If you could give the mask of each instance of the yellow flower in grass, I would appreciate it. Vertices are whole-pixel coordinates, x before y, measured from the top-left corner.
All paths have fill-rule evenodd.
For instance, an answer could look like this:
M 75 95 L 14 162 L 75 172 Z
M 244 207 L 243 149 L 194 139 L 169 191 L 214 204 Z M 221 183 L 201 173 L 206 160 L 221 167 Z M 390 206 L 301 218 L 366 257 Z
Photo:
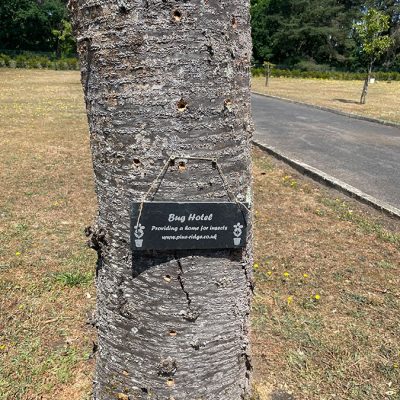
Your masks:
M 287 299 L 287 301 L 288 307 L 293 301 L 293 296 L 289 296 Z
M 399 368 L 399 364 L 398 363 L 394 363 L 393 366 L 393 368 L 398 369 Z
M 303 277 L 307 279 L 308 277 L 309 279 L 309 276 L 306 272 L 305 274 L 304 272 Z
M 259 264 L 257 263 L 256 262 L 253 266 L 253 267 L 256 271 L 259 267 Z
M 21 254 L 22 253 L 18 251 L 14 254 L 17 256 L 20 256 Z
M 286 279 L 287 278 L 291 275 L 287 272 L 284 272 L 283 275 Z
M 314 297 L 314 299 L 318 301 L 319 299 L 320 301 L 321 297 L 319 294 L 315 294 Z
M 271 271 L 267 271 L 267 275 L 270 276 L 274 273 Z

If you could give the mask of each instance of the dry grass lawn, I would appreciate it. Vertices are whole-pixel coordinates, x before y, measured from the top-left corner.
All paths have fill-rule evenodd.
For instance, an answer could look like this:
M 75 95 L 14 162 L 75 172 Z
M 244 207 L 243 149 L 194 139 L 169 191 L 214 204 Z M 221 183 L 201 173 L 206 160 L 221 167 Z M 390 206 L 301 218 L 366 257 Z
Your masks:
M 254 154 L 254 167 L 256 215 L 256 263 L 254 267 L 257 285 L 253 307 L 253 349 L 256 362 L 256 378 L 261 400 L 371 399 L 378 400 L 400 399 L 400 230 L 399 221 L 392 220 L 303 178 L 286 166 L 278 163 L 258 150 Z
M 252 79 L 252 89 L 255 91 L 298 101 L 306 103 L 330 108 L 343 111 L 349 113 L 361 115 L 393 122 L 400 123 L 400 81 L 389 82 L 379 81 L 370 85 L 369 92 L 366 105 L 359 105 L 359 101 L 363 85 L 363 81 L 343 81 L 311 79 L 277 78 L 271 78 L 269 86 L 265 88 L 265 79 L 261 77 Z
M 93 252 L 86 248 L 83 228 L 90 223 L 95 211 L 91 166 L 88 147 L 87 123 L 78 75 L 74 72 L 0 69 L 0 321 L 0 400 L 30 399 L 82 399 L 90 392 L 92 367 L 88 360 L 92 349 L 92 336 L 86 324 L 86 313 L 94 307 L 94 295 L 92 273 L 95 260 Z
M 370 399 L 400 399 L 400 322 L 400 246 L 399 223 L 343 198 L 296 174 L 287 167 L 256 150 L 254 167 L 256 206 L 256 263 L 254 267 L 257 285 L 253 310 L 253 345 L 257 391 L 261 400 Z M 85 247 L 84 227 L 90 224 L 96 212 L 86 120 L 78 73 L 34 70 L 0 70 L 0 268 L 0 400 L 74 400 L 89 399 L 93 367 L 92 353 L 94 334 L 87 322 L 94 305 L 93 277 L 95 253 Z

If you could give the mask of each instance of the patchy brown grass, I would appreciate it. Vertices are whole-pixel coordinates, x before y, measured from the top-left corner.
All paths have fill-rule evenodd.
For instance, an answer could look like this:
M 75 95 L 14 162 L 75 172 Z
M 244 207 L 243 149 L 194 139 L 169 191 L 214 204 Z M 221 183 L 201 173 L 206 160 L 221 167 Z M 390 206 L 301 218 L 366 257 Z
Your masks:
M 398 399 L 400 395 L 398 365 L 400 361 L 399 286 L 399 242 L 398 223 L 354 203 L 348 202 L 300 176 L 256 150 L 254 171 L 256 202 L 256 259 L 255 274 L 257 285 L 253 314 L 253 347 L 256 364 L 256 384 L 261 400 L 296 399 Z M 78 73 L 32 70 L 0 70 L 0 289 L 0 399 L 9 400 L 57 399 L 76 400 L 90 397 L 93 364 L 91 358 L 93 334 L 86 321 L 94 305 L 93 273 L 96 255 L 85 247 L 83 228 L 90 223 L 95 213 L 95 204 L 86 119 Z
M 303 178 L 286 166 L 278 163 L 258 150 L 254 154 L 254 166 L 256 217 L 256 262 L 254 268 L 257 285 L 253 309 L 253 347 L 256 364 L 256 378 L 261 400 L 288 399 L 310 400 L 321 399 L 400 399 L 400 322 L 400 233 L 398 221 L 383 216 Z
M 86 324 L 86 314 L 94 305 L 93 275 L 94 255 L 85 245 L 83 230 L 95 213 L 95 205 L 86 121 L 81 89 L 77 72 L 33 71 L 0 69 L 0 302 L 0 399 L 81 399 L 90 392 L 92 364 L 88 361 L 92 348 L 92 335 Z
M 366 106 L 358 103 L 360 98 L 363 85 L 363 81 L 345 81 L 329 80 L 282 78 L 271 78 L 269 86 L 265 88 L 265 79 L 261 77 L 252 79 L 252 89 L 259 92 L 294 100 L 306 103 L 330 108 L 349 113 L 400 123 L 400 98 L 398 94 L 400 91 L 400 82 L 388 82 L 380 81 L 370 85 Z

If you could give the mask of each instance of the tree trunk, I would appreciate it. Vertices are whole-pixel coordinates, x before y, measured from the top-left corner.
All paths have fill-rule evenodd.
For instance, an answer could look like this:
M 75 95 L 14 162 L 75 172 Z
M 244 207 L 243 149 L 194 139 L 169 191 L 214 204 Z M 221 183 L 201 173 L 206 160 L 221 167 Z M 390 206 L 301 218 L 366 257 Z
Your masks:
M 270 72 L 270 67 L 271 66 L 267 65 L 265 67 L 265 85 L 267 88 L 269 84 Z
M 360 104 L 366 104 L 366 98 L 368 93 L 369 83 L 371 78 L 373 65 L 373 62 L 371 62 L 368 68 L 368 71 L 366 79 L 365 79 L 363 88 L 360 100 Z
M 99 210 L 96 226 L 90 230 L 92 246 L 98 251 L 97 282 L 97 317 L 98 347 L 94 389 L 94 399 L 235 400 L 248 398 L 250 391 L 251 365 L 249 351 L 249 317 L 252 288 L 251 273 L 251 228 L 247 248 L 240 250 L 208 250 L 132 253 L 130 246 L 130 215 L 132 203 L 141 201 L 171 155 L 184 159 L 190 156 L 216 158 L 237 200 L 244 201 L 250 194 L 251 177 L 249 145 L 252 133 L 249 82 L 251 47 L 248 0 L 192 0 L 181 2 L 173 0 L 71 0 L 69 6 L 72 13 L 82 68 L 82 77 L 88 117 Z M 188 159 L 187 165 L 170 164 L 154 199 L 160 201 L 200 201 L 227 200 L 226 190 L 220 177 L 207 161 Z

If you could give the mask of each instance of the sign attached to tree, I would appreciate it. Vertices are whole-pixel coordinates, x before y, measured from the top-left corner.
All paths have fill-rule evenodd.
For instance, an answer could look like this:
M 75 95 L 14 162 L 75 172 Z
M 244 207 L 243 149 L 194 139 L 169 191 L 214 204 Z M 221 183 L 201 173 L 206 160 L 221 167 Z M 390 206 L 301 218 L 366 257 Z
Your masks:
M 248 211 L 247 206 L 241 203 L 229 202 L 146 202 L 142 203 L 134 203 L 131 218 L 131 244 L 132 250 L 162 250 L 205 249 L 220 249 L 241 248 L 246 246 Z

